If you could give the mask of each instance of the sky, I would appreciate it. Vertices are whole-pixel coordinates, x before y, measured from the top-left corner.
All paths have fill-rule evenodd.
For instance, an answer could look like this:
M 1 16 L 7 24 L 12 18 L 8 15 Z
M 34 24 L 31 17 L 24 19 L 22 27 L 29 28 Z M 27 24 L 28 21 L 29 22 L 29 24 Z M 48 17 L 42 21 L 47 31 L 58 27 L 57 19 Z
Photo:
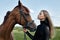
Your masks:
M 38 15 L 41 10 L 47 10 L 49 13 L 54 26 L 60 26 L 60 0 L 21 0 L 22 4 L 26 6 L 30 11 L 30 14 L 32 18 L 36 24 L 37 25 L 41 24 L 40 23 L 40 22 L 37 18 Z M 0 0 L 0 25 L 1 25 L 4 19 L 4 15 L 5 16 L 7 11 L 9 11 L 13 10 L 14 7 L 18 5 L 18 0 Z M 17 25 L 18 25 L 18 24 L 17 23 Z

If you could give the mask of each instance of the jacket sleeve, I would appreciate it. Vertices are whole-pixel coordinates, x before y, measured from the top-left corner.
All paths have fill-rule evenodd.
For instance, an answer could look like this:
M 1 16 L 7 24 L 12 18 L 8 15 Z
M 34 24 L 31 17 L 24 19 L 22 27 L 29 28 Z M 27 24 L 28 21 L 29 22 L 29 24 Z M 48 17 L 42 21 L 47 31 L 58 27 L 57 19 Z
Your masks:
M 35 39 L 38 32 L 38 29 L 40 25 L 38 25 L 35 33 L 34 36 L 32 35 L 27 31 L 26 33 L 31 39 Z
M 32 35 L 27 31 L 26 33 L 32 40 L 34 36 Z

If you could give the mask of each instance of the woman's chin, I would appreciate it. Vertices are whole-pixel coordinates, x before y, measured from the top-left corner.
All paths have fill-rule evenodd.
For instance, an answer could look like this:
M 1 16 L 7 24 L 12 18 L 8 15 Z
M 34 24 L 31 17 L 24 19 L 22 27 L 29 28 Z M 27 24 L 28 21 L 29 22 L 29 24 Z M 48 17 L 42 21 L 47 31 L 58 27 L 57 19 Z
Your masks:
M 45 21 L 45 19 L 40 19 L 40 21 Z

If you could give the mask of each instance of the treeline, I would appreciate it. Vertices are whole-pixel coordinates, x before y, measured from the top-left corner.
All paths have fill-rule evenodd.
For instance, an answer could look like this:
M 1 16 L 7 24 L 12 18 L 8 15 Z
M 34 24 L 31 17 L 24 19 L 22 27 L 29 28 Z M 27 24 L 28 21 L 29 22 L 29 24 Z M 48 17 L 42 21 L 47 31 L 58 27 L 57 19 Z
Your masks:
M 24 29 L 21 27 L 14 27 L 14 30 L 21 31 Z
M 21 27 L 16 26 L 15 28 L 14 26 L 14 30 L 22 31 L 24 29 Z M 60 27 L 56 26 L 53 28 L 58 29 L 60 29 Z

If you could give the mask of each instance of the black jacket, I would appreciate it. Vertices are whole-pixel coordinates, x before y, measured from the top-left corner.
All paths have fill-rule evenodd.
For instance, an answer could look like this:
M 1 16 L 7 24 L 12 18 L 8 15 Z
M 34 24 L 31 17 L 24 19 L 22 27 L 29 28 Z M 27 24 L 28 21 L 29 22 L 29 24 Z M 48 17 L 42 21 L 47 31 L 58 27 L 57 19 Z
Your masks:
M 49 29 L 50 29 L 48 21 L 41 21 L 41 24 L 37 26 L 37 29 L 34 36 L 32 35 L 27 31 L 26 34 L 33 40 L 49 40 Z

